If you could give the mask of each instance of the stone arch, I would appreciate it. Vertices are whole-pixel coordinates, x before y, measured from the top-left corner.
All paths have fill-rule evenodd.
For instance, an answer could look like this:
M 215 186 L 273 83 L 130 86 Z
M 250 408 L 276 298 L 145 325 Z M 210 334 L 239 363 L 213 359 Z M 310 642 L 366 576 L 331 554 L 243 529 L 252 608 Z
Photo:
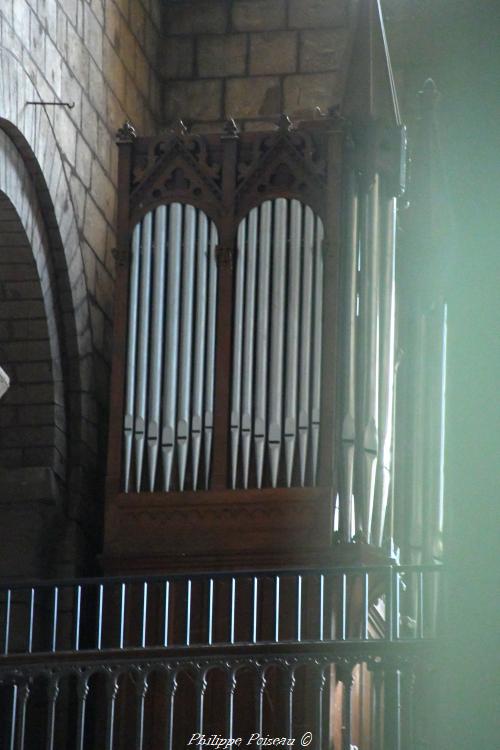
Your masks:
M 38 274 L 46 313 L 55 391 L 63 394 L 60 399 L 64 408 L 59 414 L 66 430 L 66 458 L 58 468 L 58 476 L 64 484 L 64 514 L 67 524 L 65 549 L 59 545 L 60 570 L 75 563 L 87 544 L 89 534 L 95 534 L 96 522 L 95 487 L 97 448 L 97 412 L 95 402 L 93 350 L 87 287 L 78 227 L 68 179 L 69 169 L 54 134 L 51 112 L 25 103 L 43 98 L 19 61 L 6 50 L 0 50 L 0 100 L 2 104 L 0 123 L 0 191 L 4 208 L 10 206 L 19 219 L 32 251 Z

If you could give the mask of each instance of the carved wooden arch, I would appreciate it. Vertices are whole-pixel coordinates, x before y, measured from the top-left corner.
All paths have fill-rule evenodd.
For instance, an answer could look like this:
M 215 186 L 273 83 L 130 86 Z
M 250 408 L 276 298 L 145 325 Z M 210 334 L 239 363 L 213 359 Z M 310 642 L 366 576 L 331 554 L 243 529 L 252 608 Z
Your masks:
M 327 165 L 326 155 L 322 151 L 324 137 L 314 139 L 311 132 L 292 130 L 264 134 L 252 139 L 251 143 L 245 143 L 244 137 L 241 145 L 235 199 L 235 215 L 241 219 L 255 206 L 266 200 L 281 197 L 294 198 L 310 206 L 324 221 L 326 213 Z

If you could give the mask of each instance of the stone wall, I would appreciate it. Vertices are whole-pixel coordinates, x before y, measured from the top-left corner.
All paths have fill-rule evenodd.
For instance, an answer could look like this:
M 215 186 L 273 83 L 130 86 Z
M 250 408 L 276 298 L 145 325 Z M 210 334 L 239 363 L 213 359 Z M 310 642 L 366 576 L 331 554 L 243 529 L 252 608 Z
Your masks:
M 181 119 L 194 125 L 195 130 L 220 129 L 220 122 L 231 116 L 248 128 L 263 127 L 282 112 L 294 117 L 309 116 L 318 105 L 323 111 L 339 102 L 342 89 L 342 72 L 345 68 L 349 18 L 347 2 L 342 0 L 188 0 L 168 3 L 165 9 L 165 43 L 159 59 L 159 68 L 164 80 L 164 104 L 162 112 L 166 123 Z
M 60 356 L 34 358 L 39 344 L 30 336 L 4 342 L 1 365 L 13 375 L 13 391 L 0 402 L 0 417 L 3 449 L 13 451 L 11 465 L 5 452 L 0 486 L 15 494 L 16 482 L 11 482 L 4 472 L 29 466 L 55 467 L 48 454 L 53 446 L 54 423 L 46 424 L 61 400 L 67 407 L 66 453 L 60 440 L 58 453 L 68 462 L 57 461 L 57 475 L 62 483 L 63 500 L 56 503 L 66 517 L 57 523 L 67 526 L 59 553 L 57 571 L 70 570 L 86 548 L 92 558 L 99 544 L 106 437 L 112 324 L 117 168 L 117 149 L 114 143 L 115 132 L 125 119 L 131 119 L 141 133 L 155 131 L 160 105 L 160 83 L 155 69 L 161 29 L 162 0 L 3 0 L 0 6 L 0 197 L 13 207 L 29 243 L 34 261 L 26 264 L 28 275 L 16 281 L 20 286 L 14 291 L 0 271 L 1 293 L 11 295 L 8 307 L 2 307 L 2 326 L 12 332 L 13 294 L 20 310 L 23 301 L 17 292 L 29 293 L 28 283 L 35 280 L 37 298 L 27 300 L 25 331 L 37 318 L 59 328 Z M 63 395 L 49 395 L 41 405 L 29 404 L 29 414 L 15 404 L 20 378 L 31 378 L 31 392 L 42 382 L 46 370 L 46 383 L 60 382 Z M 41 239 L 54 284 L 40 275 L 32 229 Z M 19 262 L 21 250 L 12 245 L 5 254 L 5 261 Z M 73 106 L 35 106 L 31 101 L 68 102 Z M 17 500 L 2 493 L 3 503 Z M 6 536 L 17 531 L 3 526 Z M 28 278 L 37 267 L 38 279 Z M 30 511 L 23 524 L 36 515 Z M 20 414 L 28 420 L 19 426 Z M 20 518 L 19 513 L 10 513 L 9 518 Z M 47 503 L 46 491 L 40 501 Z M 48 440 L 40 440 L 47 430 Z

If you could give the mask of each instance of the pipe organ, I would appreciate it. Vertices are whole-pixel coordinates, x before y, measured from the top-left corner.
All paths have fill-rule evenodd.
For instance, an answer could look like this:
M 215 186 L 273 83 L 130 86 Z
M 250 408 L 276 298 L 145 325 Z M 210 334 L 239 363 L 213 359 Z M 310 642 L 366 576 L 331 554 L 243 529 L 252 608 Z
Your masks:
M 334 560 L 377 562 L 394 551 L 393 458 L 396 326 L 396 231 L 398 198 L 404 189 L 406 138 L 399 113 L 378 2 L 362 4 L 342 110 L 294 123 L 284 114 L 266 130 L 241 132 L 231 119 L 219 133 L 192 134 L 181 121 L 161 136 L 138 137 L 128 123 L 119 132 L 119 204 L 118 263 L 104 555 L 107 569 L 122 572 L 215 564 L 225 566 L 319 563 Z
M 392 451 L 395 331 L 395 233 L 400 161 L 401 128 L 372 127 L 367 133 L 337 117 L 319 117 L 295 126 L 284 116 L 274 132 L 240 133 L 231 121 L 222 135 L 191 135 L 182 125 L 161 137 L 137 138 L 130 128 L 120 134 L 123 227 L 119 259 L 114 392 L 108 485 L 108 519 L 130 535 L 126 544 L 163 556 L 165 542 L 175 550 L 195 527 L 205 540 L 195 542 L 205 554 L 236 554 L 235 534 L 242 534 L 241 545 L 249 551 L 258 535 L 263 558 L 284 548 L 283 528 L 310 554 L 313 535 L 320 555 L 327 553 L 335 530 L 344 546 L 355 540 L 375 552 L 392 533 L 388 514 Z M 136 534 L 145 522 L 149 530 L 141 543 Z M 167 518 L 177 518 L 170 533 Z M 111 528 L 114 549 L 118 541 Z

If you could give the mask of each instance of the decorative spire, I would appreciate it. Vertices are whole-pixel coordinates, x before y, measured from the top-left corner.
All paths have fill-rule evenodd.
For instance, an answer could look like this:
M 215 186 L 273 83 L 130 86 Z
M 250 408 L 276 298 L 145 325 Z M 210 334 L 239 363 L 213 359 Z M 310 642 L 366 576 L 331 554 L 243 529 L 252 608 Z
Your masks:
M 351 52 L 351 58 L 347 73 L 342 110 L 343 114 L 352 120 L 359 121 L 374 120 L 383 121 L 386 125 L 401 126 L 401 120 L 397 95 L 384 24 L 380 0 L 360 0 Z
M 128 119 L 117 131 L 115 138 L 116 144 L 128 143 L 132 143 L 137 137 L 135 129 L 131 123 Z

